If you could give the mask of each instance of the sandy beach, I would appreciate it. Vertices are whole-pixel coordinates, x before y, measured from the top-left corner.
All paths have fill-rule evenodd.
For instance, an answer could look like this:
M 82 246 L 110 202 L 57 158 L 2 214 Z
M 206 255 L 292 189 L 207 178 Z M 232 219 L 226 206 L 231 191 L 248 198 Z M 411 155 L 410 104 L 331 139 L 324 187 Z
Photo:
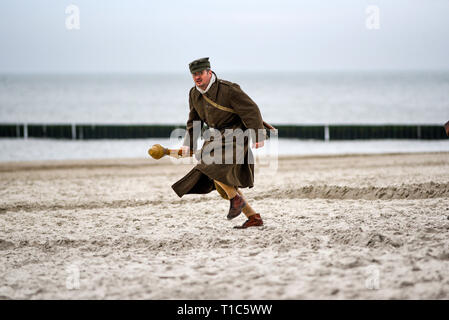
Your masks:
M 449 153 L 418 153 L 407 154 L 284 157 L 279 159 L 276 175 L 261 167 L 256 173 L 254 188 L 242 190 L 252 205 L 264 218 L 265 227 L 242 230 L 232 229 L 246 220 L 243 214 L 232 221 L 225 220 L 229 204 L 215 192 L 205 195 L 187 195 L 179 199 L 170 186 L 187 173 L 193 164 L 175 164 L 168 159 L 83 160 L 0 163 L 0 299 L 360 299 L 449 299 Z

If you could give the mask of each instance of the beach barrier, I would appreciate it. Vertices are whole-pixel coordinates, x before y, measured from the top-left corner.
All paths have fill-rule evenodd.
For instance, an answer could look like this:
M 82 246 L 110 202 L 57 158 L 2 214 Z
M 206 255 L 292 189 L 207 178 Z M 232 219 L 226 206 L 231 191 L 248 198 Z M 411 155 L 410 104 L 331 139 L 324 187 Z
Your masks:
M 76 133 L 77 139 L 130 139 L 153 138 L 168 138 L 173 130 L 177 128 L 185 128 L 185 125 L 76 125 Z
M 311 139 L 324 140 L 325 136 L 325 132 L 324 127 L 326 126 L 320 125 L 273 125 L 278 131 L 278 137 L 283 138 Z
M 41 138 L 86 140 L 91 139 L 132 139 L 155 138 L 168 138 L 173 130 L 177 128 L 185 129 L 185 125 L 157 124 L 140 125 L 126 124 L 25 124 L 0 124 L 0 138 Z M 417 124 L 407 125 L 300 125 L 273 124 L 278 130 L 278 138 L 327 140 L 390 139 L 424 139 L 428 140 L 447 139 L 443 125 L 423 125 Z

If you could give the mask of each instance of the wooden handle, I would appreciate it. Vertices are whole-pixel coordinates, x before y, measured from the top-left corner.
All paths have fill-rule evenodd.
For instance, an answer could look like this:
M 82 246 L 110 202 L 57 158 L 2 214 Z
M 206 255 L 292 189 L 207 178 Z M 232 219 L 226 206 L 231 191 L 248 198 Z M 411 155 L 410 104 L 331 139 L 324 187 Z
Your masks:
M 173 157 L 178 158 L 183 156 L 182 151 L 182 149 L 165 149 L 164 151 L 166 155 L 172 156 Z M 192 157 L 194 153 L 192 150 L 189 150 L 189 154 L 187 155 L 188 157 Z

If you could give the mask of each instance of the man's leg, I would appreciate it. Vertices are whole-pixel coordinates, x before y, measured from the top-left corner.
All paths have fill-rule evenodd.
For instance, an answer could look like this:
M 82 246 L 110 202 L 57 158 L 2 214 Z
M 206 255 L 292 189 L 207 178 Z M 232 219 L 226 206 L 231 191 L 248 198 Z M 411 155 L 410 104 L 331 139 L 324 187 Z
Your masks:
M 228 215 L 228 219 L 231 219 L 239 215 L 242 210 L 248 219 L 242 226 L 237 226 L 234 228 L 242 229 L 254 226 L 262 226 L 263 222 L 259 214 L 257 214 L 253 208 L 249 205 L 244 197 L 243 193 L 237 188 L 225 184 L 216 180 L 214 180 L 226 193 L 231 202 L 230 212 Z M 233 201 L 238 198 L 237 202 L 241 205 L 239 206 L 240 211 L 236 214 L 236 210 L 233 206 Z
M 228 196 L 229 200 L 230 199 L 234 198 L 237 193 L 245 200 L 246 204 L 243 208 L 242 210 L 246 217 L 256 214 L 256 213 L 246 200 L 246 199 L 240 189 L 234 187 L 215 180 L 216 183 L 225 191 Z
M 237 193 L 236 188 L 233 187 L 223 183 L 216 180 L 214 180 L 226 193 L 227 194 L 229 199 L 231 199 L 235 197 Z
M 240 195 L 245 201 L 246 202 L 246 206 L 242 209 L 243 212 L 246 216 L 248 218 L 252 215 L 256 214 L 256 213 L 252 207 L 251 207 L 241 191 L 237 187 L 237 191 Z
M 242 226 L 235 226 L 234 228 L 240 229 L 244 229 L 249 227 L 258 226 L 263 226 L 263 222 L 261 216 L 260 218 L 260 214 L 257 214 L 254 209 L 250 206 L 244 197 L 242 192 L 237 188 L 237 192 L 239 193 L 241 197 L 245 199 L 246 205 L 243 209 L 244 214 L 245 214 L 248 219 L 244 222 Z
M 246 203 L 244 199 L 238 194 L 236 188 L 232 186 L 230 186 L 222 182 L 220 182 L 216 180 L 214 180 L 217 185 L 221 187 L 220 188 L 224 190 L 230 200 L 230 206 L 229 211 L 227 217 L 230 220 L 238 216 L 242 211 L 243 207 L 245 207 Z

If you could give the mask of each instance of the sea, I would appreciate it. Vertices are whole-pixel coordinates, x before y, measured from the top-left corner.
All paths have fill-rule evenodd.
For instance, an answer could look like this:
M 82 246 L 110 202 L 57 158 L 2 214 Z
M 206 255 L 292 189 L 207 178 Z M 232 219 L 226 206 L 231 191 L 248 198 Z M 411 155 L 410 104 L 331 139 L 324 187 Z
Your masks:
M 237 83 L 257 103 L 266 122 L 276 124 L 421 124 L 443 125 L 449 119 L 449 71 L 372 71 L 342 72 L 317 71 L 313 72 L 263 72 L 217 73 L 217 77 Z M 0 74 L 0 123 L 89 124 L 185 124 L 189 112 L 188 93 L 193 84 L 189 74 L 157 73 L 147 74 Z M 81 141 L 77 140 L 21 139 L 0 139 L 0 161 L 12 161 L 147 157 L 147 149 L 154 143 L 161 143 L 174 148 L 179 141 L 170 141 L 166 139 L 111 140 Z M 402 140 L 325 141 L 290 139 L 279 139 L 276 143 L 277 152 L 281 155 L 298 155 L 449 151 L 449 139 L 436 141 Z M 274 144 L 267 143 L 267 149 L 274 150 Z

